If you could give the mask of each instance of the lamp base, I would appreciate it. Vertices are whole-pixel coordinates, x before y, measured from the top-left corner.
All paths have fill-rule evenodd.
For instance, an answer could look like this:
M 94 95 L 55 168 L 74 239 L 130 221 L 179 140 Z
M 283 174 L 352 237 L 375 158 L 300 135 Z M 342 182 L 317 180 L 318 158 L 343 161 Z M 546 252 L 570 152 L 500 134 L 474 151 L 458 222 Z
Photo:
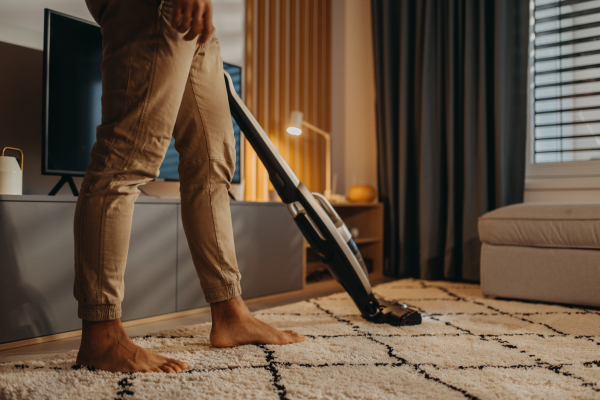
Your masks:
M 331 203 L 345 203 L 348 201 L 346 197 L 344 195 L 338 194 L 333 194 L 329 193 L 331 194 L 324 194 L 325 198 Z

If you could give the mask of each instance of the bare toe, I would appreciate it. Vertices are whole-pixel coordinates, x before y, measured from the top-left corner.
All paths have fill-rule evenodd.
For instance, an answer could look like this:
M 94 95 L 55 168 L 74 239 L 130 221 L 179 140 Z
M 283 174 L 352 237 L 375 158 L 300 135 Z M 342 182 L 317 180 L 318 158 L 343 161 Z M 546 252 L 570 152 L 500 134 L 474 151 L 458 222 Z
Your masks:
M 292 332 L 288 334 L 288 339 L 290 343 L 296 343 L 305 341 L 305 337 L 304 337 L 300 335 L 295 332 Z
M 169 364 L 173 364 L 179 367 L 181 369 L 178 372 L 188 369 L 189 366 L 188 363 L 179 361 L 177 360 L 168 358 L 167 360 Z
M 154 368 L 152 368 L 151 371 L 154 372 L 160 373 L 163 372 L 160 368 L 156 367 Z
M 182 369 L 178 364 L 170 362 L 167 365 L 177 373 L 182 372 Z
M 159 369 L 166 373 L 176 373 L 176 371 L 172 368 L 167 365 L 163 365 L 159 367 Z

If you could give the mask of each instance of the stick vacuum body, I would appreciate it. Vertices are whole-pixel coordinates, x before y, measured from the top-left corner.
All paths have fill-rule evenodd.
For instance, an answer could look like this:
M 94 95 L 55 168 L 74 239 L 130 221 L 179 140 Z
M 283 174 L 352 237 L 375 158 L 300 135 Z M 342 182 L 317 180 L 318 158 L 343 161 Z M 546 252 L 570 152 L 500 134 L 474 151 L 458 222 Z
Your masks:
M 297 225 L 310 245 L 319 255 L 332 275 L 347 291 L 361 312 L 362 316 L 368 320 L 378 323 L 386 323 L 396 326 L 421 324 L 421 314 L 398 302 L 379 300 L 374 296 L 368 277 L 368 273 L 360 252 L 352 237 L 351 233 L 325 197 L 318 193 L 311 193 L 299 180 L 281 156 L 251 113 L 236 93 L 230 75 L 225 71 L 225 79 L 231 112 L 246 138 L 256 152 L 268 172 L 270 180 L 281 199 L 286 204 Z

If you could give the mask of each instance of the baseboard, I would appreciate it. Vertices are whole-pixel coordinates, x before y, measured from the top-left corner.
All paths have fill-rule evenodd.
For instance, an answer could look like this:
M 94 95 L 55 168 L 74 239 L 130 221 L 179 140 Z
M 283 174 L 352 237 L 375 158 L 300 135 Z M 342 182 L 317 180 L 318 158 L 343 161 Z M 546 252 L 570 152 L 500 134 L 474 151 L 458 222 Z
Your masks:
M 77 330 L 56 334 L 38 337 L 17 341 L 0 344 L 0 351 L 39 344 L 81 336 L 81 330 Z M 166 320 L 181 317 L 202 313 L 211 311 L 209 306 L 200 308 L 183 311 L 144 318 L 123 322 L 124 327 L 129 327 Z

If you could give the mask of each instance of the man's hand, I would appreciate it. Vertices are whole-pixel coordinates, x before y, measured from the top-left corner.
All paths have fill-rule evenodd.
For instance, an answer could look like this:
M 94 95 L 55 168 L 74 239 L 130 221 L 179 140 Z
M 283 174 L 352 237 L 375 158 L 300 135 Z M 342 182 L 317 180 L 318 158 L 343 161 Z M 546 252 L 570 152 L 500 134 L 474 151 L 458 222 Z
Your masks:
M 212 7 L 211 0 L 172 0 L 173 8 L 173 12 L 171 22 L 173 28 L 182 33 L 187 33 L 183 38 L 189 41 L 195 39 L 199 34 L 198 43 L 202 46 L 210 37 L 214 30 L 212 22 Z

